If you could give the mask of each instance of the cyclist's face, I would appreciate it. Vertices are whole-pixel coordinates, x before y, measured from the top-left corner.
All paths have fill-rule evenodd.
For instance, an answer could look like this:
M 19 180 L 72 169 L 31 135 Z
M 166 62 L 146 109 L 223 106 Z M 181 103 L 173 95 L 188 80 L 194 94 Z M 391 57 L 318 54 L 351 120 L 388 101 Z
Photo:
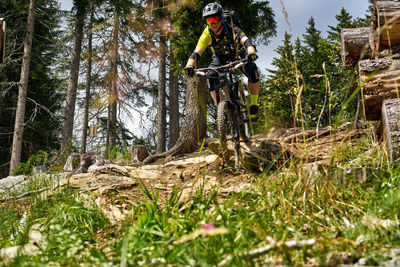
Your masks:
M 220 22 L 209 25 L 209 26 L 214 33 L 218 33 L 219 31 L 222 27 L 222 23 L 220 20 Z
M 216 33 L 218 32 L 218 31 L 221 27 L 222 26 L 222 22 L 219 16 L 213 16 L 215 17 L 210 17 L 206 19 L 206 21 L 208 25 L 211 29 L 212 30 Z

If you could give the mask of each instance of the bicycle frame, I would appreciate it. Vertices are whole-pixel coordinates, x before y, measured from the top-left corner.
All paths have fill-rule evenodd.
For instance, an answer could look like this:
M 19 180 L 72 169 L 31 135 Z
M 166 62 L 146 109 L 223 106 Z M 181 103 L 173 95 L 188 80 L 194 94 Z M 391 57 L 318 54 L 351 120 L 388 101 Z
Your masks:
M 228 123 L 232 123 L 232 138 L 235 144 L 235 163 L 237 170 L 239 167 L 240 135 L 241 134 L 238 123 L 240 122 L 241 125 L 248 122 L 248 118 L 242 116 L 242 109 L 246 110 L 245 114 L 247 114 L 247 110 L 246 105 L 240 103 L 239 94 L 239 83 L 234 81 L 232 72 L 238 69 L 244 65 L 247 60 L 245 59 L 229 63 L 229 64 L 214 68 L 204 68 L 195 70 L 195 73 L 200 76 L 204 76 L 206 75 L 205 71 L 212 70 L 216 71 L 219 73 L 217 90 L 216 91 L 217 106 L 219 107 L 220 102 L 227 102 L 228 107 L 231 115 L 231 119 Z M 220 92 L 221 88 L 224 90 L 226 99 L 221 101 Z M 243 138 L 247 138 L 247 136 L 243 136 Z

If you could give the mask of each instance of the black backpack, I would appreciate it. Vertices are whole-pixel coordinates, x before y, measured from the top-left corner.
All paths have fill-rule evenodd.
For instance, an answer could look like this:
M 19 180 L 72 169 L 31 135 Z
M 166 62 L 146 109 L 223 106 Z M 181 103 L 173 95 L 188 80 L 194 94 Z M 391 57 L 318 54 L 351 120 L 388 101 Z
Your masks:
M 240 28 L 241 28 L 240 23 L 236 16 L 235 17 L 235 12 L 230 10 L 223 10 L 222 16 L 225 23 L 226 23 L 232 26 L 232 29 L 235 25 L 236 26 Z

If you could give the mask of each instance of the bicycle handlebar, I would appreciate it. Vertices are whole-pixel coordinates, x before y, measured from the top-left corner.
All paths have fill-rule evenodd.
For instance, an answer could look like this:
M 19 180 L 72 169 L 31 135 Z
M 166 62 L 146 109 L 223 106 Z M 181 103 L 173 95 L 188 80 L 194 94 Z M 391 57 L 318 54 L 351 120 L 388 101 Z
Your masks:
M 217 67 L 211 68 L 210 67 L 197 69 L 194 70 L 196 75 L 203 76 L 207 75 L 205 71 L 212 70 L 226 69 L 231 70 L 236 70 L 243 66 L 247 61 L 247 59 L 243 59 L 241 60 L 240 60 L 228 63 L 228 64 Z

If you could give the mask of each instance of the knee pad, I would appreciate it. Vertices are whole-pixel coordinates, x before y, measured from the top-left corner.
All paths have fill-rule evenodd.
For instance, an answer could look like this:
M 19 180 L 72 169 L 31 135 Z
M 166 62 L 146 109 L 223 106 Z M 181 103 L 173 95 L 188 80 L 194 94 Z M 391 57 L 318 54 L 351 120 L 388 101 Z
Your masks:
M 215 91 L 217 89 L 219 80 L 219 74 L 216 72 L 212 70 L 209 70 L 206 74 L 207 81 L 208 87 L 210 91 Z
M 253 62 L 251 63 L 247 63 L 244 67 L 245 71 L 250 83 L 257 83 L 259 80 L 259 75 L 257 65 Z

